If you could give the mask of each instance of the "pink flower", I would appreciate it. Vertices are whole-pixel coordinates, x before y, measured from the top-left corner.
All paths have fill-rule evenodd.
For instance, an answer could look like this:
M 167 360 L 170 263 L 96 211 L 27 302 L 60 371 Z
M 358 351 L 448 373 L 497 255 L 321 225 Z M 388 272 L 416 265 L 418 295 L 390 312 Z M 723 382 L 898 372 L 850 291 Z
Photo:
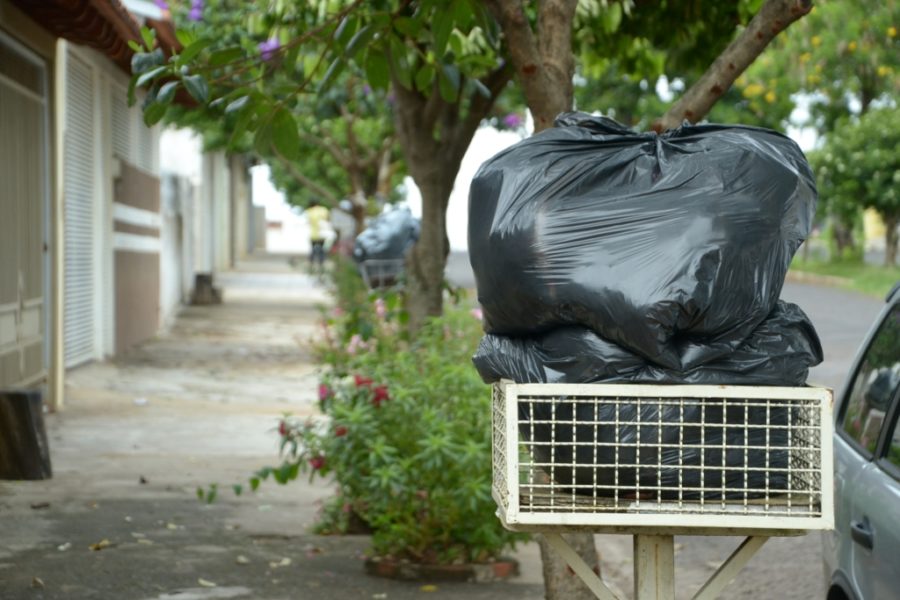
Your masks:
M 382 298 L 377 298 L 374 303 L 376 316 L 381 319 L 385 318 L 387 311 L 385 303 Z
M 354 356 L 359 349 L 364 347 L 364 344 L 360 335 L 355 333 L 351 338 L 346 349 L 347 353 Z
M 342 437 L 346 435 L 348 431 L 347 427 L 343 426 L 337 426 L 335 429 L 334 433 L 335 437 Z
M 325 457 L 321 455 L 317 455 L 309 459 L 309 464 L 313 470 L 318 470 L 322 469 L 325 465 Z
M 358 375 L 354 375 L 354 380 L 357 387 L 369 386 L 373 383 L 372 379 Z
M 333 391 L 330 387 L 325 384 L 320 384 L 318 389 L 319 399 L 321 401 L 327 400 L 333 396 Z
M 278 429 L 279 433 L 282 437 L 286 437 L 288 433 L 288 428 L 286 423 L 287 422 L 283 420 L 279 423 L 279 427 Z
M 483 320 L 483 312 L 481 308 L 482 307 L 474 307 L 476 308 L 471 309 L 470 313 L 472 317 L 480 321 Z
M 338 307 L 334 307 L 332 312 L 333 316 L 338 317 L 340 317 L 344 315 L 344 311 L 342 308 Z
M 376 407 L 380 407 L 383 402 L 389 400 L 390 396 L 386 385 L 379 385 L 374 388 L 374 393 L 373 397 L 372 402 Z

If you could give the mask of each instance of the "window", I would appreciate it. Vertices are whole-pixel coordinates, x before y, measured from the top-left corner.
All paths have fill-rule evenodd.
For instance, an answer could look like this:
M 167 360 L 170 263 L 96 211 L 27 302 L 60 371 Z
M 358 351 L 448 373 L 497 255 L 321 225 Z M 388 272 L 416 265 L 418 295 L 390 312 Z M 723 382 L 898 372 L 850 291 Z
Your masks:
M 900 305 L 893 307 L 883 322 L 872 341 L 855 376 L 844 412 L 841 428 L 847 435 L 870 453 L 873 453 L 892 398 L 900 383 Z
M 889 444 L 887 455 L 887 459 L 891 464 L 900 469 L 900 418 L 895 419 L 893 434 Z

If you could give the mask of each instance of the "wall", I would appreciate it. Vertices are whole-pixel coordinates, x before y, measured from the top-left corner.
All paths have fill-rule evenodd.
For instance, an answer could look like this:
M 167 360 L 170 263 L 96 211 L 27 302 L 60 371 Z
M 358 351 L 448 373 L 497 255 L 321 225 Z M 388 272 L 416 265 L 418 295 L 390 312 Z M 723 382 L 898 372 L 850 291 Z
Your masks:
M 123 161 L 114 188 L 114 245 L 115 309 L 115 352 L 120 353 L 137 343 L 156 335 L 160 322 L 160 230 L 162 223 L 160 215 L 160 184 L 158 178 Z

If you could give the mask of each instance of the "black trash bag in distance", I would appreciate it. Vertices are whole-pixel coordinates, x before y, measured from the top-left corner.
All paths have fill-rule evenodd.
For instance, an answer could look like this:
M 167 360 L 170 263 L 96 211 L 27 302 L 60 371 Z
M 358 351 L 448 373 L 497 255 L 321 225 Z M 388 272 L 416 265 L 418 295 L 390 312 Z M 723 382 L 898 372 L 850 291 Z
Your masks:
M 818 335 L 805 313 L 797 305 L 779 301 L 773 311 L 734 352 L 694 368 L 678 371 L 654 365 L 636 354 L 603 339 L 590 329 L 582 326 L 563 326 L 546 333 L 525 337 L 511 337 L 488 334 L 483 337 L 473 358 L 476 369 L 487 384 L 505 379 L 521 383 L 614 383 L 802 386 L 806 382 L 809 368 L 820 363 L 823 357 Z
M 413 217 L 408 207 L 394 209 L 383 213 L 372 220 L 366 229 L 361 232 L 357 237 L 354 245 L 353 256 L 356 261 L 374 260 L 403 259 L 407 250 L 415 244 L 419 237 L 420 225 L 419 220 Z
M 791 258 L 810 230 L 815 211 L 816 190 L 812 173 L 798 145 L 780 133 L 753 127 L 716 125 L 685 126 L 662 134 L 636 133 L 609 119 L 570 112 L 557 119 L 557 127 L 536 134 L 497 154 L 481 166 L 472 183 L 469 201 L 469 249 L 487 333 L 511 336 L 535 335 L 566 325 L 579 325 L 667 370 L 686 371 L 733 353 L 776 306 Z

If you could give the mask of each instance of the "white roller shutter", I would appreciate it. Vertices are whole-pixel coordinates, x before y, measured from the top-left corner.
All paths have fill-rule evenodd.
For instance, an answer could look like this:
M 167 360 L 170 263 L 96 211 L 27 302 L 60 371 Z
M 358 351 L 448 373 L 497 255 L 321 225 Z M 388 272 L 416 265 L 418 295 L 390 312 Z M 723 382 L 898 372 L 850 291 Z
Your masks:
M 96 127 L 94 116 L 94 88 L 92 67 L 72 53 L 67 56 L 65 153 L 64 164 L 65 233 L 64 347 L 66 368 L 94 359 L 96 355 L 94 297 L 94 200 L 96 189 L 93 157 L 95 153 L 94 138 Z

